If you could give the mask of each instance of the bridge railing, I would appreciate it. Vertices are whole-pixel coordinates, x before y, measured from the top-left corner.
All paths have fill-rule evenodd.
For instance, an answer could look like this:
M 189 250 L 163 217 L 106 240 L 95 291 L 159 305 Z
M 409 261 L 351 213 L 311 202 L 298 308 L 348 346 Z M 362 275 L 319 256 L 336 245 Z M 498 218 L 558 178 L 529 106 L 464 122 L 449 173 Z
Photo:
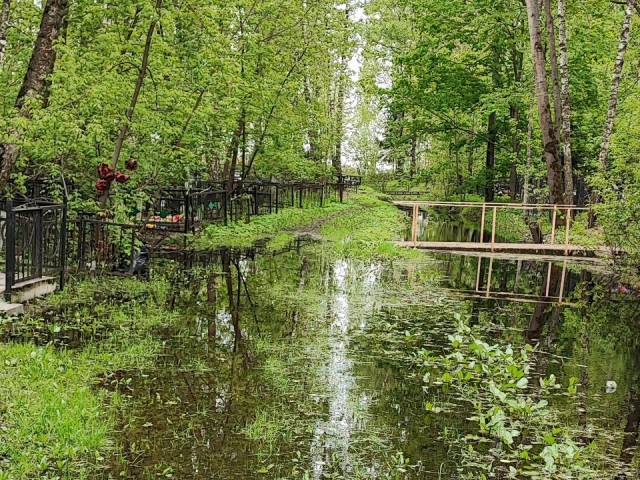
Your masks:
M 420 209 L 436 207 L 461 208 L 477 208 L 481 210 L 479 244 L 490 244 L 491 252 L 495 249 L 497 230 L 497 219 L 499 210 L 521 210 L 525 212 L 548 212 L 551 217 L 551 228 L 550 245 L 556 245 L 556 235 L 560 218 L 564 215 L 565 230 L 564 247 L 563 253 L 567 257 L 570 247 L 570 234 L 574 213 L 590 211 L 590 207 L 582 207 L 570 205 L 544 204 L 498 203 L 420 201 L 397 201 L 393 204 L 407 208 L 411 208 L 412 215 L 411 241 L 416 247 L 418 243 Z M 486 241 L 487 219 L 491 215 L 490 241 Z

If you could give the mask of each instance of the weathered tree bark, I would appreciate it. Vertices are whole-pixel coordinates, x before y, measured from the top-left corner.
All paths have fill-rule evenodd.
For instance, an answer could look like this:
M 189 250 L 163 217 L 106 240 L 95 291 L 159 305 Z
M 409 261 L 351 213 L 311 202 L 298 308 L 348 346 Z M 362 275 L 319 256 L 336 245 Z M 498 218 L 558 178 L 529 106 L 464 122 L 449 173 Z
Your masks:
M 44 8 L 37 38 L 32 53 L 28 68 L 15 103 L 15 107 L 18 111 L 20 116 L 28 118 L 30 115 L 26 100 L 30 100 L 44 96 L 47 88 L 47 78 L 53 73 L 56 59 L 56 54 L 54 46 L 60 35 L 68 9 L 68 0 L 47 0 Z M 0 190 L 5 190 L 10 176 L 19 156 L 19 147 L 14 143 L 8 143 L 0 146 Z M 19 131 L 12 131 L 12 135 L 18 139 L 22 136 Z
M 542 136 L 547 173 L 550 202 L 554 204 L 562 204 L 564 200 L 564 184 L 562 172 L 562 165 L 557 146 L 557 140 L 552 119 L 548 85 L 545 68 L 545 59 L 540 29 L 540 12 L 538 7 L 537 0 L 526 0 L 530 38 L 534 67 L 534 75 L 538 106 L 538 110 Z
M 612 133 L 617 111 L 619 86 L 620 86 L 627 48 L 630 40 L 631 28 L 631 23 L 633 12 L 636 7 L 637 0 L 627 0 L 624 19 L 618 49 L 611 85 L 611 90 L 606 121 L 604 125 L 602 141 L 599 157 L 600 168 L 602 173 L 606 172 Z
M 497 117 L 496 112 L 492 112 L 489 116 L 488 123 L 486 162 L 485 193 L 485 202 L 493 202 L 495 198 L 494 178 L 495 154 L 497 135 Z
M 550 0 L 543 0 L 543 5 L 545 13 L 546 24 L 548 40 L 548 49 L 549 53 L 552 77 L 555 121 L 556 133 L 559 142 L 560 139 L 560 129 L 562 114 L 562 101 L 560 83 L 560 78 L 558 62 L 558 57 L 556 43 L 555 26 L 550 3 Z
M 4 53 L 6 45 L 6 39 L 10 16 L 10 0 L 3 0 L 2 9 L 0 12 L 0 65 L 2 65 L 4 58 Z
M 569 82 L 570 78 L 569 73 L 567 43 L 566 10 L 566 0 L 558 0 L 559 41 L 560 57 L 560 67 L 561 89 L 562 109 L 561 138 L 563 157 L 563 164 L 565 187 L 565 204 L 570 205 L 574 205 L 573 163 L 572 156 L 571 133 L 571 110 Z

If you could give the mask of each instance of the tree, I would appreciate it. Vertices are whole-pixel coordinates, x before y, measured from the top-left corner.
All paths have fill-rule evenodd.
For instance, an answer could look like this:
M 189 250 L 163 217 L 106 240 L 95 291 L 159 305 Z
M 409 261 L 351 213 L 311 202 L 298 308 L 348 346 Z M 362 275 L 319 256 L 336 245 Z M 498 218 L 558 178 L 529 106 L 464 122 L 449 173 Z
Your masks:
M 543 148 L 546 163 L 550 202 L 554 204 L 562 204 L 564 199 L 564 189 L 562 173 L 562 165 L 557 146 L 557 141 L 554 124 L 552 119 L 545 64 L 546 65 L 540 26 L 540 13 L 537 0 L 526 0 L 534 71 L 534 76 L 540 125 L 542 132 Z
M 47 0 L 43 12 L 38 34 L 27 70 L 15 103 L 15 108 L 21 117 L 26 118 L 30 116 L 31 103 L 44 102 L 46 98 L 47 82 L 48 78 L 53 72 L 56 60 L 56 52 L 55 45 L 60 35 L 67 12 L 68 6 L 67 0 Z M 0 191 L 5 189 L 12 171 L 18 159 L 20 148 L 14 143 L 5 143 L 0 146 Z M 22 135 L 19 131 L 14 129 L 12 134 L 18 141 Z

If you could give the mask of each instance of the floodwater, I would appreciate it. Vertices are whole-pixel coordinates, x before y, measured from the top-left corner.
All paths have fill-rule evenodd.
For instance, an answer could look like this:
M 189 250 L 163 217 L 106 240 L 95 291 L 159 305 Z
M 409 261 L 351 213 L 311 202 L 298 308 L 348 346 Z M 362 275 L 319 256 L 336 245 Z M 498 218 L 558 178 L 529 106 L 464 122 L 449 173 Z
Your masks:
M 601 264 L 571 264 L 424 253 L 420 260 L 368 261 L 338 258 L 321 244 L 298 241 L 276 252 L 261 248 L 241 252 L 227 250 L 153 262 L 152 275 L 178 271 L 172 305 L 180 320 L 162 330 L 163 349 L 153 369 L 126 373 L 130 377 L 116 440 L 121 453 L 112 458 L 103 478 L 158 479 L 330 479 L 455 479 L 464 478 L 446 432 L 471 432 L 472 424 L 457 411 L 428 416 L 424 406 L 429 394 L 422 387 L 422 373 L 414 368 L 413 358 L 418 350 L 445 351 L 456 312 L 485 332 L 487 341 L 517 345 L 538 344 L 546 359 L 543 369 L 565 383 L 576 377 L 582 386 L 575 402 L 563 398 L 557 402 L 563 421 L 603 437 L 613 466 L 603 478 L 638 478 L 640 471 L 635 455 L 640 407 L 640 341 L 638 296 Z M 427 228 L 429 239 L 460 241 L 477 233 L 457 225 Z M 607 382 L 616 381 L 616 390 L 607 394 Z M 179 264 L 181 268 L 165 269 L 168 263 Z
M 369 262 L 335 258 L 319 245 L 294 244 L 278 252 L 221 252 L 188 262 L 193 271 L 188 288 L 175 303 L 183 321 L 166 332 L 166 350 L 154 369 L 133 376 L 130 410 L 119 439 L 125 455 L 114 460 L 114 470 L 124 471 L 127 478 L 156 478 L 168 475 L 179 479 L 327 478 L 455 478 L 457 467 L 443 433 L 448 430 L 468 431 L 471 425 L 456 412 L 429 418 L 424 411 L 426 393 L 409 359 L 417 348 L 445 349 L 454 311 L 483 327 L 493 341 L 539 343 L 553 356 L 544 368 L 564 382 L 575 376 L 585 383 L 579 416 L 570 402 L 560 406 L 567 420 L 607 432 L 612 458 L 624 457 L 621 444 L 628 422 L 633 423 L 640 389 L 636 304 L 634 293 L 623 293 L 603 265 L 565 265 L 543 262 L 425 254 L 421 261 Z M 559 296 L 559 276 L 564 270 L 563 307 L 553 306 Z M 606 381 L 616 381 L 617 391 L 605 394 Z M 624 471 L 637 472 L 632 454 Z M 620 337 L 613 332 L 633 332 Z

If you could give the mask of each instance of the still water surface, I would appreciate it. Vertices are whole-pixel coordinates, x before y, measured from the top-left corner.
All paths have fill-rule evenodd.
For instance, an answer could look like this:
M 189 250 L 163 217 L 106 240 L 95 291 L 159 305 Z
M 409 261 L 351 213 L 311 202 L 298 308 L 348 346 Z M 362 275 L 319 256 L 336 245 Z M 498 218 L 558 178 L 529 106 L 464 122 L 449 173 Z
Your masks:
M 489 280 L 489 258 L 425 254 L 420 261 L 377 262 L 336 258 L 318 245 L 296 243 L 280 251 L 220 252 L 188 260 L 188 290 L 180 292 L 174 306 L 183 321 L 164 332 L 165 349 L 154 370 L 134 374 L 130 392 L 134 421 L 122 426 L 119 440 L 126 455 L 114 460 L 113 472 L 123 470 L 127 478 L 157 478 L 168 475 L 179 479 L 324 478 L 457 478 L 456 465 L 443 431 L 469 432 L 469 422 L 455 411 L 429 417 L 424 410 L 425 397 L 420 375 L 412 370 L 410 358 L 419 349 L 445 350 L 455 311 L 485 330 L 488 340 L 519 345 L 541 343 L 550 360 L 545 363 L 546 374 L 554 373 L 560 380 L 581 379 L 580 410 L 571 402 L 558 402 L 567 423 L 586 425 L 596 435 L 607 435 L 611 459 L 624 458 L 628 478 L 638 478 L 637 460 L 621 451 L 625 431 L 638 405 L 640 386 L 636 295 L 621 293 L 613 275 L 600 265 L 551 264 L 553 279 L 547 296 L 548 262 L 493 259 Z M 563 307 L 554 304 L 563 270 Z M 474 231 L 450 230 L 455 239 L 473 237 Z M 616 381 L 616 392 L 606 393 L 606 381 Z

